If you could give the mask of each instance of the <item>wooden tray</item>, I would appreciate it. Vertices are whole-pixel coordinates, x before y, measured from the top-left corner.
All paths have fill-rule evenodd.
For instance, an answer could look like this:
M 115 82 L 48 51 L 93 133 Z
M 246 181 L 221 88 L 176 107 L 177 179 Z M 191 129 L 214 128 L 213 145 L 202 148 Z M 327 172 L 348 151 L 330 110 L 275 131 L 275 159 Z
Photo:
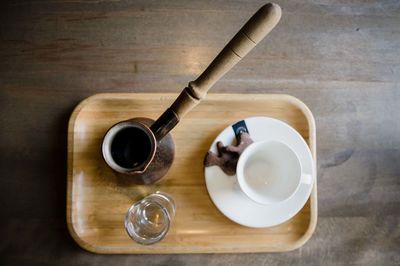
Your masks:
M 180 122 L 172 132 L 176 147 L 176 154 L 173 166 L 159 184 L 151 186 L 138 186 L 116 176 L 103 161 L 101 153 L 102 138 L 109 127 L 119 121 L 133 117 L 144 116 L 155 119 L 175 100 L 176 94 L 153 94 L 119 93 L 117 94 L 98 94 L 88 98 L 77 106 L 70 119 L 68 133 L 68 180 L 67 203 L 67 223 L 71 235 L 82 248 L 97 253 L 216 253 L 251 252 L 277 252 L 293 250 L 301 246 L 310 238 L 316 227 L 317 215 L 317 189 L 315 184 L 309 200 L 300 212 L 290 220 L 281 225 L 266 229 L 254 229 L 241 226 L 231 221 L 220 213 L 209 198 L 205 184 L 202 161 L 207 150 L 218 133 L 231 123 L 252 116 L 268 116 L 282 120 L 294 127 L 304 138 L 311 148 L 314 158 L 316 158 L 316 142 L 315 123 L 311 112 L 302 102 L 292 96 L 284 95 L 240 94 L 211 94 Z M 159 243 L 149 246 L 139 245 L 130 239 L 124 230 L 124 217 L 129 206 L 147 194 L 158 190 L 172 194 L 177 204 L 177 213 L 169 232 L 165 239 Z

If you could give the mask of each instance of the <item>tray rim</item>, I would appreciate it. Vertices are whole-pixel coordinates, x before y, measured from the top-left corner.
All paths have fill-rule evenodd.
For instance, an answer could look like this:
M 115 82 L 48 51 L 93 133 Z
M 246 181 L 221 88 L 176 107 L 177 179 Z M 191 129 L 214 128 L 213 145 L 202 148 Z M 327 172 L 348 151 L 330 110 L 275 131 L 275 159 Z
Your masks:
M 198 254 L 217 253 L 221 254 L 242 253 L 276 253 L 290 251 L 300 248 L 310 239 L 316 228 L 318 216 L 317 198 L 317 171 L 316 136 L 316 130 L 315 119 L 311 111 L 305 103 L 294 96 L 286 94 L 252 93 L 210 93 L 211 97 L 223 98 L 227 95 L 234 97 L 239 97 L 244 95 L 252 97 L 256 97 L 261 95 L 286 101 L 291 104 L 297 106 L 306 118 L 308 123 L 309 133 L 309 145 L 314 161 L 315 182 L 310 197 L 310 219 L 308 227 L 304 234 L 299 238 L 289 247 L 276 250 L 266 251 L 238 252 L 218 251 L 210 252 L 193 250 L 195 251 L 180 250 L 179 252 L 174 251 L 158 253 L 151 250 L 147 252 L 126 252 L 107 249 L 103 247 L 94 245 L 82 239 L 77 232 L 74 224 L 72 220 L 72 203 L 73 151 L 73 131 L 77 117 L 81 110 L 93 100 L 115 98 L 119 98 L 124 95 L 135 95 L 142 98 L 153 98 L 161 96 L 177 96 L 177 93 L 153 93 L 118 92 L 114 93 L 98 93 L 90 96 L 82 100 L 74 109 L 71 115 L 68 123 L 67 150 L 67 169 L 66 220 L 69 233 L 76 243 L 82 248 L 90 252 L 101 254 L 192 254 Z

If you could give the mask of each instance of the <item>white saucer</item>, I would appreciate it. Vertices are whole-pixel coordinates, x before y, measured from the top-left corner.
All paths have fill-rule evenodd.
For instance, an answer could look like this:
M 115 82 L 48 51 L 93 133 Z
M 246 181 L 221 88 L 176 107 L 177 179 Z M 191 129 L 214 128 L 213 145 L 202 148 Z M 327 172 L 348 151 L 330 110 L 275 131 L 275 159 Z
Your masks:
M 251 117 L 244 120 L 250 135 L 253 141 L 274 140 L 283 142 L 292 148 L 298 154 L 304 174 L 312 174 L 313 178 L 311 183 L 307 184 L 301 184 L 298 190 L 290 199 L 276 204 L 268 205 L 263 205 L 255 202 L 246 196 L 240 189 L 237 182 L 236 176 L 228 176 L 217 166 L 205 167 L 205 179 L 208 192 L 213 202 L 220 211 L 227 217 L 233 221 L 244 226 L 257 228 L 274 226 L 282 223 L 290 219 L 302 209 L 310 195 L 315 177 L 314 168 L 314 161 L 310 149 L 302 137 L 297 131 L 287 124 L 279 120 L 266 117 Z M 225 146 L 233 143 L 236 137 L 232 125 L 223 130 L 214 141 L 209 149 L 217 154 L 216 142 L 222 141 Z

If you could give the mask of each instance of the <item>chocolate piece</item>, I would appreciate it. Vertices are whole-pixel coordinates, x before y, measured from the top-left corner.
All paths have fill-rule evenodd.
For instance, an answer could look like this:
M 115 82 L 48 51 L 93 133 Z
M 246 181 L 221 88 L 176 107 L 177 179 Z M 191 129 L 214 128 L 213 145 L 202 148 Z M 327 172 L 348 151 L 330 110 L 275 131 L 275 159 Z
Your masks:
M 216 165 L 220 167 L 227 175 L 231 176 L 236 174 L 236 168 L 238 160 L 241 154 L 253 141 L 248 133 L 242 132 L 238 137 L 236 145 L 232 145 L 224 146 L 221 141 L 217 142 L 217 146 L 218 154 L 208 151 L 205 157 L 204 161 L 204 165 L 207 167 Z

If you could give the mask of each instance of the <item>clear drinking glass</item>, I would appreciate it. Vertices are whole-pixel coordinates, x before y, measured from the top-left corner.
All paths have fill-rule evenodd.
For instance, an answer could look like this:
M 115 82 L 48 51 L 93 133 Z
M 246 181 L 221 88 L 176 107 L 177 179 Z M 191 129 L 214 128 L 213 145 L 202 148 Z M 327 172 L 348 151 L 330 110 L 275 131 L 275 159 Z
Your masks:
M 132 239 L 141 244 L 147 245 L 156 243 L 163 239 L 168 232 L 171 222 L 175 215 L 176 206 L 172 197 L 166 193 L 157 191 L 156 193 L 149 195 L 131 206 L 128 211 L 125 218 L 125 227 L 128 234 Z

